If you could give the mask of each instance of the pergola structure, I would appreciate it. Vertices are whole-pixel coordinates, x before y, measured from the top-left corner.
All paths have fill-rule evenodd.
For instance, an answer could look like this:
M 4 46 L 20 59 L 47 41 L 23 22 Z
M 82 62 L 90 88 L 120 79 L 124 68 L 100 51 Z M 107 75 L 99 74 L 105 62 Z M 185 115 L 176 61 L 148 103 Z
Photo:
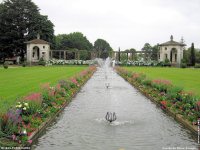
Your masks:
M 126 54 L 126 60 L 134 60 L 134 57 L 138 54 L 142 54 L 143 55 L 145 60 L 149 60 L 154 53 L 151 51 L 138 51 L 132 52 L 120 51 L 116 51 L 114 52 L 113 53 L 112 58 L 113 58 L 118 61 L 121 61 L 121 55 Z M 159 54 L 158 53 L 154 54 L 158 56 Z
M 27 61 L 31 63 L 40 62 L 38 61 L 42 58 L 47 61 L 54 58 L 56 59 L 69 60 L 73 59 L 78 60 L 80 60 L 81 53 L 87 53 L 87 58 L 91 60 L 97 58 L 101 58 L 103 54 L 107 53 L 108 52 L 103 51 L 89 50 L 91 51 L 81 50 L 51 50 L 50 47 L 50 43 L 46 42 L 48 41 L 41 40 L 39 36 L 38 37 L 38 38 L 31 41 L 26 42 L 27 46 Z M 142 51 L 138 51 L 132 52 L 122 51 L 118 50 L 120 51 L 110 51 L 106 55 L 113 59 L 114 59 L 117 61 L 121 61 L 121 55 L 126 54 L 127 58 L 127 60 L 135 60 L 133 59 L 137 54 L 141 54 L 143 55 L 145 60 L 146 60 L 150 59 L 153 53 L 154 52 Z

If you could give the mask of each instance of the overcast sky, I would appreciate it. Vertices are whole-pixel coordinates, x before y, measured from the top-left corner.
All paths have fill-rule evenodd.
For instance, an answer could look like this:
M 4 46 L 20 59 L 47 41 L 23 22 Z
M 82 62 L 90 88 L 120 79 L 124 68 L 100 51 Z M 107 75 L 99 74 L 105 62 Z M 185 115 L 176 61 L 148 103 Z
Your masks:
M 152 45 L 168 41 L 171 34 L 174 36 L 174 40 L 179 41 L 183 35 L 185 42 L 189 47 L 193 41 L 196 47 L 200 47 L 200 0 L 32 0 L 37 4 L 40 9 L 41 14 L 48 15 L 50 20 L 55 24 L 55 34 L 69 33 L 78 31 L 83 33 L 92 43 L 98 38 L 102 38 L 109 42 L 112 48 L 117 50 L 119 46 L 122 50 L 130 48 L 135 48 L 139 50 L 143 47 L 144 43 L 148 42 Z

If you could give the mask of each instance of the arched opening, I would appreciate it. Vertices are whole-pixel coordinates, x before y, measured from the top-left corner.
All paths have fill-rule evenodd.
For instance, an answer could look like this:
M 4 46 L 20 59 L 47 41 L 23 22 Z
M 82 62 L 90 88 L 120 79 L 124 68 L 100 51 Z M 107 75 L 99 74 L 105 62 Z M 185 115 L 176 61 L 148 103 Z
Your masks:
M 170 54 L 170 59 L 171 63 L 177 63 L 177 49 L 176 48 L 172 48 Z
M 33 47 L 32 55 L 32 59 L 35 60 L 39 60 L 40 56 L 40 51 L 39 47 L 35 46 L 36 47 Z

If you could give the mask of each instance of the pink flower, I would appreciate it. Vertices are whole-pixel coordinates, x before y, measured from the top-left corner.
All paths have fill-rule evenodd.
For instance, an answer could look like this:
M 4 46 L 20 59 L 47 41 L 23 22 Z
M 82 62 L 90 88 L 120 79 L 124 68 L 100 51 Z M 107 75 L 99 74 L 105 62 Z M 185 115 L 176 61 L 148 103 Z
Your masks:
M 172 85 L 171 82 L 172 81 L 160 79 L 156 79 L 156 80 L 151 81 L 156 84 L 161 84 L 168 85 Z
M 12 135 L 13 142 L 15 139 L 16 141 L 16 135 Z
M 32 141 L 33 140 L 28 140 L 28 144 L 29 142 L 31 145 Z
M 78 85 L 78 83 L 76 79 L 74 78 L 72 78 L 71 81 L 73 83 L 77 85 Z
M 29 95 L 25 97 L 24 96 L 24 100 L 29 101 L 36 102 L 40 104 L 42 102 L 42 98 L 41 93 L 33 93 Z

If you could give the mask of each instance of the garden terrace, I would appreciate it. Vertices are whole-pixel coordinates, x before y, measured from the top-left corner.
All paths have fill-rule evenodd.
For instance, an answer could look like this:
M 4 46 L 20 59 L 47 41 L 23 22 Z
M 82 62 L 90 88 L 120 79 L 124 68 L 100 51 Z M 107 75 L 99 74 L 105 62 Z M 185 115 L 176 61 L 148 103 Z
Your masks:
M 169 80 L 175 85 L 184 88 L 185 91 L 191 91 L 199 96 L 200 96 L 200 85 L 199 87 L 200 80 L 199 75 L 200 77 L 200 71 L 199 69 L 189 68 L 181 69 L 183 68 L 176 68 L 150 67 L 123 67 L 129 71 L 135 72 L 142 73 L 146 74 L 147 78 L 152 79 L 164 79 Z
M 75 75 L 88 67 L 84 66 L 64 66 L 60 67 L 56 66 L 54 67 L 29 67 L 21 68 L 23 67 L 14 68 L 10 68 L 6 70 L 4 69 L 0 69 L 0 106 L 1 112 L 8 110 L 6 109 L 15 104 L 16 99 L 29 93 L 39 91 L 40 87 L 40 85 L 47 82 L 53 85 L 62 79 L 66 79 L 71 77 Z

